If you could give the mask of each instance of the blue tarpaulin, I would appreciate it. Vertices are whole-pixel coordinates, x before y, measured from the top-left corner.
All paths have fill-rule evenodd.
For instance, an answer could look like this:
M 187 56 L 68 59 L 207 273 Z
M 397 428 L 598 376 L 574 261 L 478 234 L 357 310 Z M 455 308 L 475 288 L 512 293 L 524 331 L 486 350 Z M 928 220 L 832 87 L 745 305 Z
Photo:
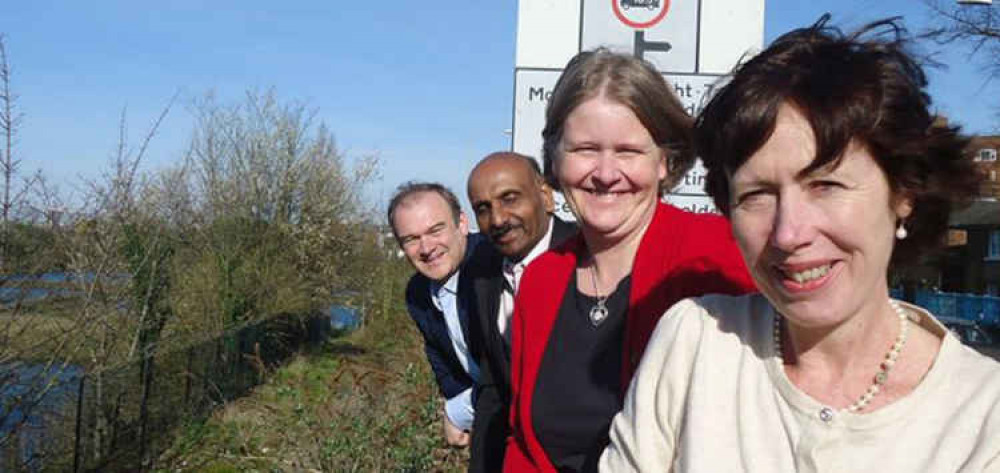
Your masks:
M 974 321 L 986 326 L 1000 326 L 1000 297 L 970 294 L 950 293 L 922 290 L 917 290 L 915 303 L 936 315 Z

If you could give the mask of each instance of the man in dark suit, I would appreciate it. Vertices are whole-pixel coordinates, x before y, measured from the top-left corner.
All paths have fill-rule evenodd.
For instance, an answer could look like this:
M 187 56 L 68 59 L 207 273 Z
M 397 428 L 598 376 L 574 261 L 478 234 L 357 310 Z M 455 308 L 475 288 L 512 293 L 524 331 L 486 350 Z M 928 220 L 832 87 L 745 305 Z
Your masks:
M 479 376 L 477 358 L 470 346 L 470 312 L 474 312 L 471 273 L 461 269 L 476 249 L 482 239 L 480 235 L 468 236 L 468 221 L 453 193 L 440 184 L 410 182 L 400 186 L 391 200 L 388 211 L 388 219 L 398 243 L 417 272 L 409 281 L 406 292 L 406 304 L 410 314 L 424 338 L 426 355 L 442 395 L 446 399 L 443 420 L 445 440 L 452 446 L 468 446 L 473 420 L 473 388 Z
M 501 471 L 509 430 L 508 419 L 510 403 L 510 327 L 514 296 L 525 266 L 550 247 L 556 246 L 575 232 L 576 227 L 553 216 L 554 206 L 552 190 L 542 176 L 536 161 L 529 157 L 507 151 L 486 156 L 473 170 L 468 180 L 468 196 L 481 233 L 486 235 L 493 245 L 480 245 L 469 266 L 478 303 L 473 322 L 473 340 L 483 345 L 474 349 L 480 354 L 480 377 L 475 407 L 476 413 L 472 433 L 470 473 Z

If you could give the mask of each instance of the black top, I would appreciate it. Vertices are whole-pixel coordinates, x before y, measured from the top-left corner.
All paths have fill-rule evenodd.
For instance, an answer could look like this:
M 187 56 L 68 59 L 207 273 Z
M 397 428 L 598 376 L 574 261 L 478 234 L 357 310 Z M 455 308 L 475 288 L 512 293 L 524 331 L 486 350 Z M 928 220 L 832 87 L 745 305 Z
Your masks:
M 595 327 L 588 314 L 598 299 L 579 292 L 574 271 L 564 296 L 539 369 L 532 410 L 532 421 L 539 441 L 554 466 L 560 471 L 580 472 L 585 471 L 597 471 L 597 464 L 603 450 L 609 442 L 608 431 L 612 418 L 622 407 L 620 383 L 624 330 L 631 276 L 624 277 L 606 302 L 608 317 Z

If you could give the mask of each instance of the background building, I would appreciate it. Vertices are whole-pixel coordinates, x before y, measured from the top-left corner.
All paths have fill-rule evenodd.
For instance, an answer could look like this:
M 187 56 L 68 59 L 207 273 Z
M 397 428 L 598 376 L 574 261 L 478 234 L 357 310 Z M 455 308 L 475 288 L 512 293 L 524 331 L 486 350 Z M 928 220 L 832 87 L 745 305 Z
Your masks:
M 1000 200 L 1000 180 L 998 180 L 998 174 L 1000 174 L 1000 161 L 998 161 L 998 150 L 1000 150 L 1000 136 L 994 135 L 992 136 L 980 136 L 973 138 L 970 145 L 973 155 L 973 159 L 979 166 L 985 177 L 980 189 L 980 197 L 987 199 Z

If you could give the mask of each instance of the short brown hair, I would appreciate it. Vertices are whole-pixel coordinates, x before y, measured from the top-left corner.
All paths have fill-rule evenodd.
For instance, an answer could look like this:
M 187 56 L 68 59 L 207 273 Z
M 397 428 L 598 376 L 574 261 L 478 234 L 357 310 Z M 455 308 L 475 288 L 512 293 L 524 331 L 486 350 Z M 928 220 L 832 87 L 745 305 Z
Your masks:
M 601 94 L 629 108 L 648 131 L 657 145 L 666 153 L 668 175 L 660 184 L 660 193 L 671 190 L 695 162 L 692 138 L 693 119 L 688 115 L 680 101 L 658 71 L 650 64 L 634 57 L 599 48 L 593 51 L 581 52 L 570 60 L 555 87 L 546 109 L 546 123 L 542 132 L 544 175 L 554 189 L 560 189 L 553 174 L 553 162 L 559 155 L 559 143 L 562 138 L 566 119 L 575 108 L 584 102 Z
M 907 35 L 897 17 L 872 23 L 849 35 L 827 24 L 830 15 L 824 15 L 814 25 L 786 33 L 756 56 L 736 69 L 730 82 L 714 96 L 698 118 L 695 127 L 696 148 L 707 170 L 705 189 L 722 213 L 730 215 L 729 177 L 767 142 L 774 130 L 779 108 L 785 103 L 797 108 L 810 123 L 816 142 L 816 156 L 803 175 L 826 166 L 837 166 L 852 141 L 865 146 L 889 181 L 892 199 L 909 198 L 914 208 L 905 223 L 910 236 L 896 245 L 893 256 L 895 263 L 941 243 L 952 207 L 968 202 L 977 188 L 979 176 L 965 151 L 968 139 L 929 112 L 931 100 L 924 90 L 927 82 L 922 68 L 907 50 Z
M 393 219 L 395 210 L 406 200 L 412 196 L 423 193 L 434 193 L 440 196 L 448 205 L 451 211 L 455 225 L 459 224 L 461 213 L 461 208 L 458 200 L 453 192 L 443 185 L 435 182 L 430 182 L 408 181 L 398 186 L 390 201 L 387 212 L 388 223 L 392 229 L 394 236 L 398 237 Z

